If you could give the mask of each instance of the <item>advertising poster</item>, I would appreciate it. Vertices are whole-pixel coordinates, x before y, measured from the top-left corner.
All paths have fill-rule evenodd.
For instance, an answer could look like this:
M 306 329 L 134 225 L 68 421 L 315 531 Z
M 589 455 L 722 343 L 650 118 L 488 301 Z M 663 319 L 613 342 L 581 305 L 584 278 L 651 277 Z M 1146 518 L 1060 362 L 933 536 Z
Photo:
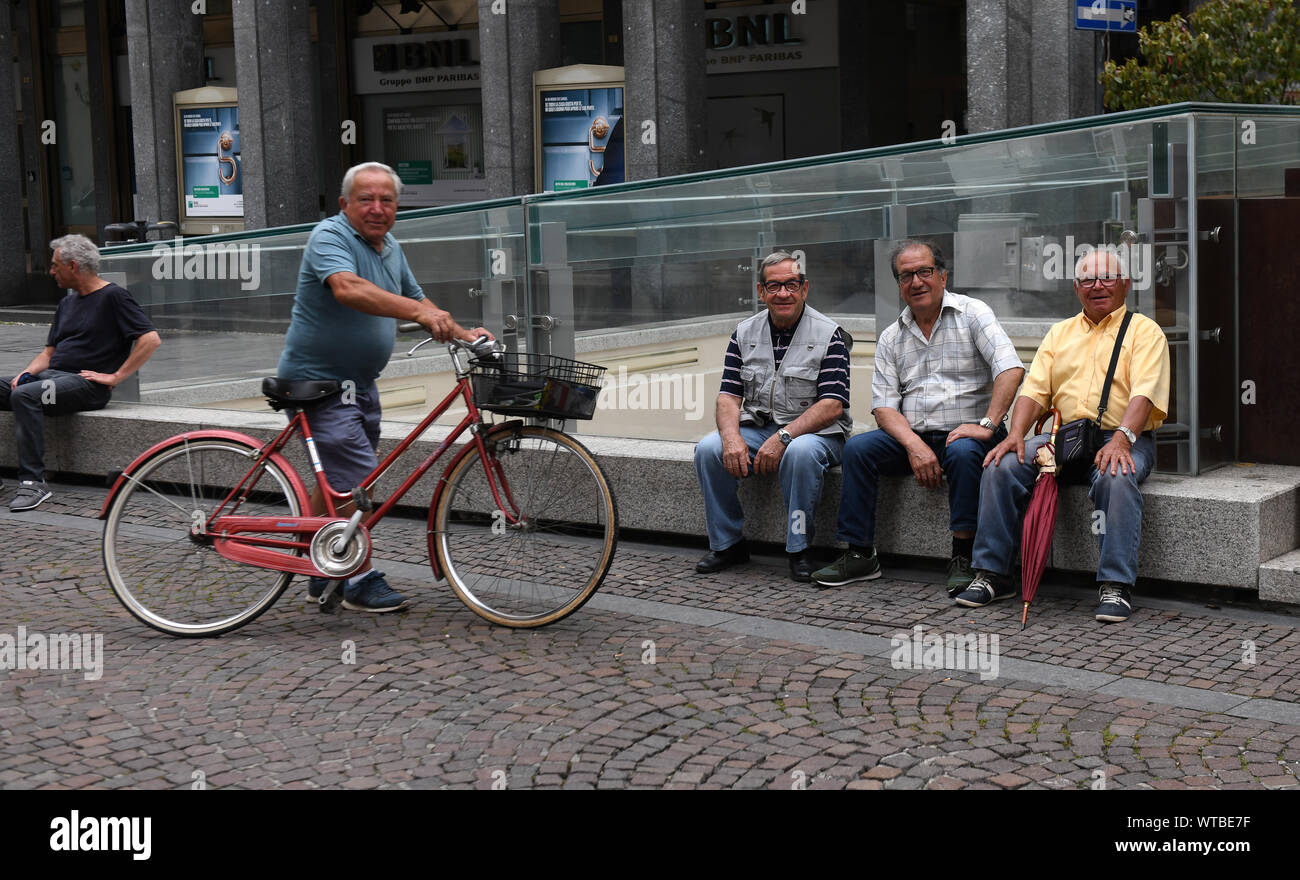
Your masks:
M 191 217 L 243 217 L 242 176 L 237 106 L 217 107 L 182 108 L 178 110 L 181 134 L 182 182 L 187 215 Z
M 396 170 L 403 183 L 401 207 L 427 207 L 487 199 L 487 188 L 483 168 L 483 148 L 480 104 L 459 105 L 419 105 L 384 108 L 383 113 L 384 137 L 383 160 Z
M 563 191 L 624 182 L 623 89 L 615 87 L 603 88 L 557 87 L 541 91 L 541 178 L 543 191 Z

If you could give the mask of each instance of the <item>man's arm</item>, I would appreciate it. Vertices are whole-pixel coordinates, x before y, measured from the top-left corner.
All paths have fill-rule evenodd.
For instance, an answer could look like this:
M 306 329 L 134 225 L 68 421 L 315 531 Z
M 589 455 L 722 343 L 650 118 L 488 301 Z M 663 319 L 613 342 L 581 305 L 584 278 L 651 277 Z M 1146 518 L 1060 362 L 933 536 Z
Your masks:
M 941 485 L 942 468 L 934 452 L 914 430 L 903 415 L 898 410 L 881 406 L 872 411 L 879 427 L 899 443 L 907 452 L 910 466 L 919 484 L 927 488 L 937 488 Z
M 982 466 L 987 467 L 990 463 L 997 464 L 1005 454 L 1014 450 L 1020 462 L 1024 464 L 1025 436 L 1031 427 L 1046 409 L 1036 401 L 1022 394 L 1017 400 L 1009 429 L 1008 437 L 988 452 Z
M 1025 371 L 1022 367 L 1005 369 L 995 377 L 991 400 L 985 416 L 996 425 L 999 424 L 1010 408 Z M 948 435 L 945 446 L 963 437 L 969 437 L 986 442 L 992 439 L 997 430 L 984 428 L 976 424 L 967 423 L 959 426 Z
M 38 354 L 31 361 L 18 375 L 15 375 L 11 381 L 11 389 L 16 388 L 18 380 L 24 372 L 34 375 L 47 369 L 54 352 L 54 347 L 47 346 Z
M 740 398 L 724 392 L 718 394 L 715 412 L 715 419 L 722 445 L 722 458 L 724 466 L 728 473 L 737 478 L 747 476 L 749 468 L 747 446 L 739 431 L 741 406 Z
M 1111 475 L 1118 473 L 1136 473 L 1136 467 L 1131 456 L 1131 445 L 1127 437 L 1120 431 L 1116 430 L 1109 441 L 1099 450 L 1094 459 L 1094 463 L 1099 472 L 1103 473 L 1109 468 Z M 1154 405 L 1148 397 L 1138 395 L 1131 398 L 1120 424 L 1140 436 Z
M 109 374 L 86 370 L 80 371 L 80 376 L 90 381 L 113 388 L 134 374 L 151 356 L 161 344 L 161 339 L 157 331 L 150 331 L 137 338 L 129 355 L 116 372 Z
M 448 312 L 439 308 L 427 299 L 419 300 L 391 293 L 351 272 L 342 271 L 329 275 L 325 281 L 338 302 L 363 313 L 417 322 L 427 329 L 437 342 L 447 342 L 454 338 L 473 338 L 491 334 L 482 328 L 467 330 L 457 323 Z

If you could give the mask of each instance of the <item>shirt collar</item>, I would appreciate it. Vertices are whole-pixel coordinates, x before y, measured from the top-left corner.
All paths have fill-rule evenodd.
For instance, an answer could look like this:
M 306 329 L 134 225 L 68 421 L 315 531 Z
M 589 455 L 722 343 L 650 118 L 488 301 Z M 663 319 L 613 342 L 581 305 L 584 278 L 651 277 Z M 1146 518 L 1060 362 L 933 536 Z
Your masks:
M 775 337 L 780 334 L 787 334 L 792 335 L 797 329 L 801 321 L 807 310 L 806 302 L 795 322 L 791 327 L 783 330 L 775 326 L 771 319 L 770 312 L 768 315 L 768 325 L 770 333 Z
M 965 298 L 952 293 L 945 288 L 941 306 L 940 317 L 943 311 L 950 308 L 958 312 L 964 313 L 966 305 Z M 916 322 L 910 306 L 906 306 L 900 315 L 898 321 L 900 327 L 906 327 Z
M 1087 318 L 1085 313 L 1081 310 L 1077 317 L 1081 328 L 1086 331 L 1094 328 L 1099 329 L 1112 326 L 1117 322 L 1122 320 L 1126 311 L 1126 302 L 1110 313 L 1095 325 Z
M 350 222 L 344 213 L 341 211 L 336 215 L 338 220 L 363 246 L 381 256 L 383 256 L 395 242 L 391 232 L 386 233 L 384 239 L 384 246 L 382 251 L 375 251 L 374 247 L 369 240 L 364 237 Z

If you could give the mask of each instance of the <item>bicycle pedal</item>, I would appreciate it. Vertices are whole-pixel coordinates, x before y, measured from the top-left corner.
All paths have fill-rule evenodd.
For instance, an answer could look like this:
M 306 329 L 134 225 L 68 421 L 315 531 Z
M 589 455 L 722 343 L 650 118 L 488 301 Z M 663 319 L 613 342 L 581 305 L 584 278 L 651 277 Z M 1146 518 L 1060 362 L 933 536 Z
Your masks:
M 343 584 L 337 580 L 331 580 L 318 600 L 321 613 L 335 613 L 343 601 Z

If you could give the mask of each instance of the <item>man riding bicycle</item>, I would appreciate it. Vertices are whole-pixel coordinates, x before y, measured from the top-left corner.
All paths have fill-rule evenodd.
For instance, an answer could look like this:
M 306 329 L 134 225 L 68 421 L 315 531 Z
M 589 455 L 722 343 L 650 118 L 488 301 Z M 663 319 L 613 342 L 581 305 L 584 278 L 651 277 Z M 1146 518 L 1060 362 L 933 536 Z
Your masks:
M 343 178 L 338 214 L 321 221 L 311 232 L 301 263 L 291 321 L 276 375 L 287 380 L 333 380 L 341 382 L 342 390 L 304 409 L 329 485 L 343 491 L 356 486 L 376 467 L 381 413 L 376 380 L 391 356 L 397 320 L 418 322 L 438 341 L 492 335 L 482 328 L 467 330 L 423 295 L 395 238 L 389 233 L 395 221 L 402 182 L 392 168 L 377 162 L 368 162 L 350 168 Z M 352 577 L 343 588 L 343 605 L 348 609 L 375 612 L 398 611 L 409 604 L 407 599 L 388 585 L 381 571 L 365 570 Z M 328 579 L 311 577 L 308 594 L 318 599 L 327 587 Z M 326 513 L 319 487 L 312 494 L 313 514 Z M 337 512 L 344 517 L 351 512 L 350 504 Z

